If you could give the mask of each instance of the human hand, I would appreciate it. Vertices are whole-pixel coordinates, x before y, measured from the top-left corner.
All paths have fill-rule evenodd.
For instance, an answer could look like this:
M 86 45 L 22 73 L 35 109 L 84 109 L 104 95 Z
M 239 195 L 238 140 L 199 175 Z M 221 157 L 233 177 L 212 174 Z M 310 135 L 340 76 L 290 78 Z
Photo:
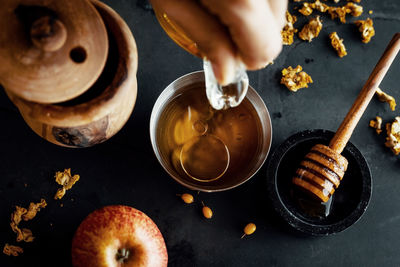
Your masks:
M 232 80 L 238 58 L 246 65 L 247 69 L 254 70 L 262 68 L 272 61 L 280 52 L 282 48 L 282 40 L 280 32 L 285 22 L 285 12 L 287 8 L 287 0 L 151 0 L 154 10 L 161 10 L 175 23 L 182 29 L 189 38 L 195 42 L 202 53 L 212 64 L 215 75 L 220 84 L 225 85 Z

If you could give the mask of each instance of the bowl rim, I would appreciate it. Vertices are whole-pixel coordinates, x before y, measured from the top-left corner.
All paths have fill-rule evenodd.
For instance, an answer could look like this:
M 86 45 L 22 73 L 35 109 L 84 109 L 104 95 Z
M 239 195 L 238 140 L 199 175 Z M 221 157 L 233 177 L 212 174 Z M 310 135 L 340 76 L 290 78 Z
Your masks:
M 246 97 L 250 94 L 261 106 L 261 110 L 264 114 L 265 120 L 261 122 L 267 129 L 267 134 L 264 134 L 263 140 L 267 144 L 263 145 L 263 150 L 261 154 L 262 158 L 258 163 L 256 168 L 251 169 L 251 174 L 239 182 L 229 186 L 220 185 L 215 189 L 199 187 L 195 185 L 186 182 L 171 171 L 165 165 L 159 149 L 156 144 L 156 135 L 157 123 L 161 112 L 170 98 L 176 91 L 180 89 L 180 88 L 176 86 L 188 79 L 193 78 L 195 82 L 204 81 L 204 70 L 189 73 L 179 77 L 169 84 L 161 93 L 158 97 L 154 105 L 151 114 L 149 131 L 150 129 L 150 137 L 153 151 L 158 161 L 165 171 L 178 183 L 190 189 L 205 192 L 220 192 L 232 189 L 246 182 L 254 176 L 263 166 L 269 154 L 272 141 L 272 124 L 270 115 L 264 101 L 254 88 L 249 85 L 248 91 Z
M 368 163 L 365 158 L 356 146 L 349 141 L 344 150 L 350 150 L 351 154 L 357 156 L 359 165 L 363 179 L 361 195 L 361 200 L 356 207 L 350 214 L 350 215 L 337 222 L 330 224 L 313 224 L 299 217 L 287 207 L 281 197 L 277 185 L 277 177 L 278 167 L 288 151 L 298 144 L 305 141 L 319 137 L 329 137 L 333 136 L 334 132 L 322 129 L 316 129 L 312 130 L 307 130 L 295 133 L 282 142 L 273 152 L 267 163 L 267 185 L 268 193 L 272 206 L 282 219 L 287 222 L 291 227 L 300 232 L 314 236 L 322 236 L 334 234 L 341 232 L 358 222 L 368 207 L 372 194 L 372 178 L 370 169 Z

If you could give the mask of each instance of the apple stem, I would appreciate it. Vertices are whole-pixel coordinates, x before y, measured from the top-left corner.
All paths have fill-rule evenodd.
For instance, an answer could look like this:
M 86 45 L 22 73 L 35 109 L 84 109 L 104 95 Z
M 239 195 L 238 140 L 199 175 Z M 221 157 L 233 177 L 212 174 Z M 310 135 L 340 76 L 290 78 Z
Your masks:
M 129 249 L 123 248 L 122 249 L 118 249 L 118 251 L 116 255 L 116 258 L 118 262 L 122 263 L 126 261 L 129 257 L 130 253 Z

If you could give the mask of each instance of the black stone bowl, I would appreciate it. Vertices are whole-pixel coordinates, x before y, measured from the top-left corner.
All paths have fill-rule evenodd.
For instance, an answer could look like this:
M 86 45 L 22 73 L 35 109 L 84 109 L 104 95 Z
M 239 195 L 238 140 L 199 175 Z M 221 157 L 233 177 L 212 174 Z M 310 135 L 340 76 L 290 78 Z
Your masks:
M 340 232 L 351 226 L 359 220 L 366 210 L 370 200 L 372 191 L 372 180 L 370 170 L 366 161 L 362 154 L 354 145 L 349 142 L 344 150 L 342 154 L 349 162 L 348 168 L 339 186 L 333 195 L 331 212 L 327 217 L 323 216 L 322 217 L 310 216 L 299 204 L 298 198 L 294 196 L 295 187 L 292 183 L 292 178 L 300 162 L 315 144 L 322 144 L 327 145 L 335 133 L 325 130 L 308 130 L 296 134 L 290 137 L 281 144 L 274 152 L 268 162 L 267 173 L 267 185 L 269 196 L 272 205 L 279 215 L 291 226 L 295 229 L 305 234 L 317 236 L 328 235 Z

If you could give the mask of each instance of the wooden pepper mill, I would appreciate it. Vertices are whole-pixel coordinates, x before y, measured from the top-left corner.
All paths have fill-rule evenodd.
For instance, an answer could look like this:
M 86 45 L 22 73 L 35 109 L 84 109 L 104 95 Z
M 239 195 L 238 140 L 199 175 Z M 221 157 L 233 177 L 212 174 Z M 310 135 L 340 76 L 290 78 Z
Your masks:
M 0 63 L 0 83 L 13 103 L 17 106 L 26 123 L 39 135 L 49 141 L 58 145 L 70 147 L 88 147 L 102 142 L 108 139 L 120 130 L 130 116 L 136 100 L 137 90 L 136 74 L 138 61 L 136 43 L 128 26 L 114 10 L 98 0 L 5 0 L 0 11 Z
M 292 180 L 293 183 L 303 189 L 315 196 L 323 202 L 327 202 L 339 185 L 347 169 L 348 161 L 341 154 L 352 134 L 358 122 L 365 110 L 368 104 L 374 95 L 376 90 L 383 79 L 395 57 L 400 49 L 400 33 L 396 33 L 388 45 L 382 56 L 375 67 L 360 93 L 328 146 L 320 144 L 315 145 L 300 164 Z

